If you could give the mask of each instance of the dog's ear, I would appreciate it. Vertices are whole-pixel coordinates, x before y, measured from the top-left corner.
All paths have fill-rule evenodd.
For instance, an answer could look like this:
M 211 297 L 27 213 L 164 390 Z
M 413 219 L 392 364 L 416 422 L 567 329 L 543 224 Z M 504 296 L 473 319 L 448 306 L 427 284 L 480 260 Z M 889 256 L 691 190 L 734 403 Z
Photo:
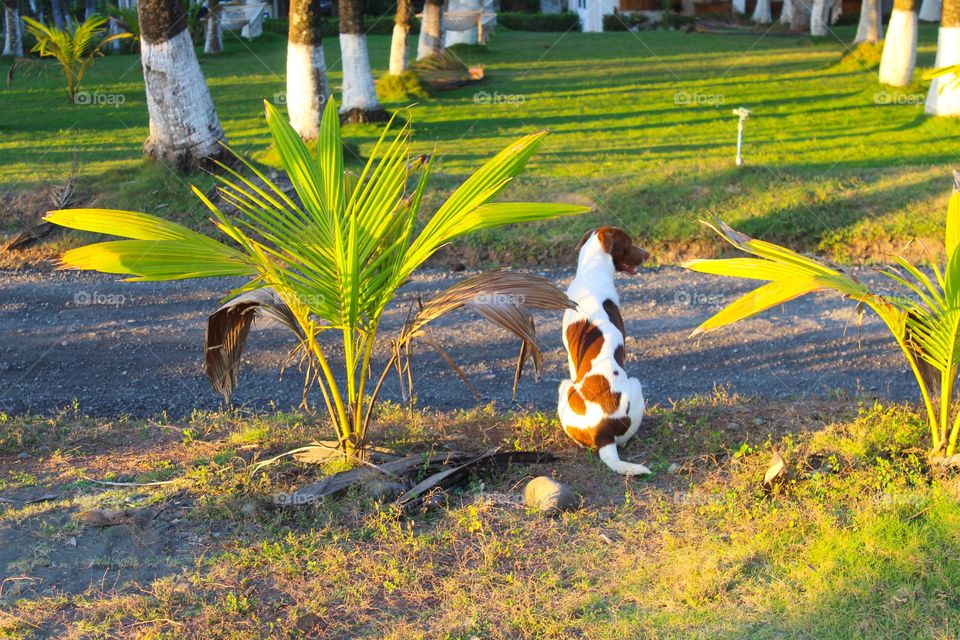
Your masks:
M 575 247 L 575 251 L 579 251 L 584 245 L 588 240 L 597 230 L 591 229 L 586 232 L 580 241 Z
M 597 235 L 604 251 L 609 254 L 613 255 L 614 251 L 618 244 L 619 236 L 626 234 L 619 229 L 611 227 L 602 227 L 597 230 Z

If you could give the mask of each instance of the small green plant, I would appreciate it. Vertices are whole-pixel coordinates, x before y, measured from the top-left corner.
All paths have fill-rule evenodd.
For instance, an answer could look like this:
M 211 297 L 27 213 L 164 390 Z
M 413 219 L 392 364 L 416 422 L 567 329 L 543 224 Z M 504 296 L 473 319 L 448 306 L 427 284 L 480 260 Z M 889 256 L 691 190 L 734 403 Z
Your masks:
M 496 226 L 588 212 L 588 207 L 552 203 L 492 202 L 522 170 L 547 132 L 537 132 L 516 140 L 469 177 L 421 226 L 420 210 L 433 165 L 433 157 L 412 155 L 409 121 L 395 134 L 387 126 L 359 177 L 345 169 L 337 107 L 331 98 L 323 114 L 316 156 L 312 155 L 284 116 L 266 102 L 266 123 L 297 196 L 291 197 L 251 164 L 245 163 L 255 179 L 221 163 L 219 195 L 235 212 L 228 217 L 195 186 L 192 191 L 211 210 L 213 223 L 232 245 L 142 212 L 88 209 L 49 212 L 46 220 L 67 227 L 129 238 L 69 250 L 61 257 L 63 267 L 132 275 L 131 280 L 169 280 L 230 275 L 250 277 L 249 283 L 231 292 L 231 299 L 209 318 L 206 349 L 207 372 L 215 388 L 228 398 L 235 384 L 245 341 L 255 313 L 262 313 L 288 327 L 296 335 L 307 370 L 305 384 L 318 384 L 341 449 L 349 456 L 362 455 L 372 411 L 386 374 L 430 321 L 465 306 L 522 338 L 521 363 L 530 354 L 538 368 L 542 362 L 528 308 L 564 309 L 573 305 L 554 284 L 535 276 L 502 272 L 481 274 L 462 281 L 428 301 L 411 317 L 393 343 L 392 354 L 372 392 L 368 388 L 380 318 L 402 284 L 441 247 L 466 234 Z M 344 368 L 336 376 L 327 354 L 334 347 L 320 337 L 339 334 Z
M 821 259 L 802 255 L 778 245 L 750 238 L 719 221 L 704 223 L 737 249 L 756 257 L 690 261 L 684 264 L 686 268 L 703 273 L 760 280 L 768 282 L 736 300 L 695 329 L 695 335 L 731 324 L 798 297 L 818 290 L 834 290 L 859 303 L 859 309 L 869 307 L 884 321 L 911 367 L 923 398 L 932 442 L 931 459 L 943 464 L 960 465 L 957 443 L 960 432 L 960 413 L 957 409 L 957 378 L 960 365 L 960 173 L 956 173 L 954 191 L 949 201 L 944 238 L 946 266 L 930 261 L 924 270 L 900 256 L 895 257 L 895 265 L 879 271 L 892 283 L 901 286 L 904 296 L 883 293 L 840 268 Z
M 414 101 L 429 98 L 429 89 L 415 72 L 409 70 L 400 75 L 384 74 L 376 83 L 377 96 L 380 101 L 387 102 Z
M 130 37 L 129 33 L 114 34 L 103 37 L 109 20 L 101 16 L 92 16 L 88 19 L 70 29 L 61 29 L 43 24 L 28 17 L 22 17 L 30 33 L 38 40 L 31 52 L 37 53 L 42 57 L 54 57 L 61 66 L 66 80 L 66 88 L 69 98 L 73 102 L 80 87 L 84 75 L 96 56 L 101 55 L 103 46 L 115 40 Z

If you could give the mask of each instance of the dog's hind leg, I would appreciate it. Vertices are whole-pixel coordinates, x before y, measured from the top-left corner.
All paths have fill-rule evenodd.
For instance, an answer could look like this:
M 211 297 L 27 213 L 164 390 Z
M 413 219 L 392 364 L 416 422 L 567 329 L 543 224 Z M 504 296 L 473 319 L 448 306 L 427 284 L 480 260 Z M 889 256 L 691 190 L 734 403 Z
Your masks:
M 608 467 L 619 474 L 631 476 L 636 475 L 647 475 L 651 473 L 649 469 L 641 464 L 625 462 L 620 459 L 616 443 L 612 443 L 598 448 L 598 455 Z

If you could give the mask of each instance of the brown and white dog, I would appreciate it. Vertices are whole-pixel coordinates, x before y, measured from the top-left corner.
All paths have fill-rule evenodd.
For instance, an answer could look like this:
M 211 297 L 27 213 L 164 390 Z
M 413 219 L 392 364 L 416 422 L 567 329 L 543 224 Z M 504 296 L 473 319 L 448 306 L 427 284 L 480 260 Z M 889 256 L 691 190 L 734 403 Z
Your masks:
M 650 474 L 646 466 L 621 461 L 617 448 L 635 434 L 643 417 L 645 407 L 640 381 L 628 376 L 624 369 L 625 353 L 625 330 L 614 280 L 616 271 L 631 273 L 648 257 L 647 251 L 633 245 L 629 237 L 623 230 L 612 227 L 602 227 L 586 234 L 581 242 L 576 276 L 566 292 L 577 305 L 576 310 L 566 310 L 563 319 L 563 341 L 567 351 L 571 379 L 562 381 L 559 390 L 559 419 L 566 433 L 582 446 L 595 450 L 611 470 L 626 475 Z

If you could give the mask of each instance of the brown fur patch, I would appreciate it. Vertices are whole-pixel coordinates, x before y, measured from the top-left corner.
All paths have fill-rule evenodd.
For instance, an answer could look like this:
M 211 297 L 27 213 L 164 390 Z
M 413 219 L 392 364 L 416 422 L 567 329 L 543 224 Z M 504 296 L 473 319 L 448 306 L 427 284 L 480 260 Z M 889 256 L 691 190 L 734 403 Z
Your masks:
M 576 413 L 580 415 L 586 415 L 586 404 L 583 396 L 575 387 L 571 387 L 568 392 L 567 403 L 570 408 Z
M 623 345 L 619 345 L 615 350 L 614 355 L 615 360 L 622 369 L 625 365 L 625 351 Z
M 630 428 L 630 420 L 628 416 L 621 418 L 605 418 L 592 428 L 580 429 L 572 427 L 563 429 L 569 436 L 584 447 L 594 450 L 615 442 L 616 437 L 624 434 Z
M 608 299 L 603 302 L 603 308 L 612 324 L 616 327 L 625 338 L 625 328 L 624 323 L 620 309 L 617 304 L 610 299 Z
M 619 407 L 621 399 L 621 393 L 612 391 L 610 382 L 605 376 L 599 375 L 590 375 L 584 379 L 580 387 L 580 392 L 587 401 L 600 405 L 605 414 L 610 414 L 616 411 Z
M 568 326 L 566 333 L 567 343 L 571 360 L 577 373 L 575 382 L 580 382 L 591 370 L 593 361 L 601 351 L 604 343 L 604 338 L 601 330 L 595 325 L 586 320 L 580 320 Z

